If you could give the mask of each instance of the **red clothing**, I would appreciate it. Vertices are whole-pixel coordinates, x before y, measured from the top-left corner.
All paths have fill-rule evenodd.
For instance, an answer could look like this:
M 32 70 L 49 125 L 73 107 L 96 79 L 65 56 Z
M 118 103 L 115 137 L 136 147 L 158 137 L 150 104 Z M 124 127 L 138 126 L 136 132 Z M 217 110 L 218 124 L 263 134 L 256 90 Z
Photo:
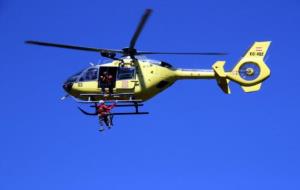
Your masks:
M 109 106 L 105 105 L 106 104 L 102 104 L 97 106 L 98 114 L 101 114 L 99 115 L 104 116 L 110 113 L 111 109 L 116 105 L 114 104 L 113 104 Z

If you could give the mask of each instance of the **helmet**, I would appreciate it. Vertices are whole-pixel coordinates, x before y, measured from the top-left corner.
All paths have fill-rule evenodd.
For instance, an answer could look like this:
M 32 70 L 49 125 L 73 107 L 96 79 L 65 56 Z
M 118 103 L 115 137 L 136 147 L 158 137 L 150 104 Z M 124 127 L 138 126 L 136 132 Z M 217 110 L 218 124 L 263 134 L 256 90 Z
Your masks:
M 104 104 L 105 102 L 102 100 L 99 101 L 100 104 Z

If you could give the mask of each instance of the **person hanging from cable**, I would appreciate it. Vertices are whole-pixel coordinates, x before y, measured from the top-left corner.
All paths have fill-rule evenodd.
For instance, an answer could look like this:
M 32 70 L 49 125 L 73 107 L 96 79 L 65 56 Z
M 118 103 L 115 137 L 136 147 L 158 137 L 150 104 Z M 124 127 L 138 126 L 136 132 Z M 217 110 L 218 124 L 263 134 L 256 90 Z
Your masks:
M 104 71 L 100 77 L 100 81 L 102 93 L 105 94 L 105 88 L 108 88 L 109 90 L 109 94 L 113 94 L 113 76 L 106 71 Z
M 111 105 L 106 105 L 104 100 L 100 100 L 98 106 L 97 104 L 97 109 L 99 120 L 100 127 L 99 132 L 104 131 L 103 123 L 105 123 L 109 130 L 112 127 L 113 123 L 113 116 L 111 114 L 111 110 L 115 107 L 116 103 L 116 102 Z

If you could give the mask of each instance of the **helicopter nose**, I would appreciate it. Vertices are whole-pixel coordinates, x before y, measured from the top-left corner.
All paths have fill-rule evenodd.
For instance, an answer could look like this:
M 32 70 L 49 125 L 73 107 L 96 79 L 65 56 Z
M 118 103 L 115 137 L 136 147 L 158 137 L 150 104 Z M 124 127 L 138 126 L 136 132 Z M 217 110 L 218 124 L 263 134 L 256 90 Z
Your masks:
M 63 89 L 68 93 L 71 91 L 73 84 L 72 82 L 67 82 L 69 83 L 64 83 L 63 85 Z

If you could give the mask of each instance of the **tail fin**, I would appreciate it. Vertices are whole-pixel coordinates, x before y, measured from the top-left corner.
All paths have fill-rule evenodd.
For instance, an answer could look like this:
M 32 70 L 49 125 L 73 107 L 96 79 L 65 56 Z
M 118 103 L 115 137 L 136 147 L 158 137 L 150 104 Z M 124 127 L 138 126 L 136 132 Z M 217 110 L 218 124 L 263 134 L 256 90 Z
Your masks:
M 270 75 L 270 70 L 263 60 L 271 43 L 269 40 L 264 42 L 255 42 L 246 53 L 242 58 L 236 65 L 231 72 L 225 72 L 223 67 L 225 63 L 224 61 L 219 61 L 214 64 L 213 67 L 217 80 L 218 84 L 224 92 L 229 94 L 230 90 L 228 86 L 229 79 L 241 85 L 242 89 L 246 92 L 254 92 L 260 90 L 262 82 L 267 79 Z

